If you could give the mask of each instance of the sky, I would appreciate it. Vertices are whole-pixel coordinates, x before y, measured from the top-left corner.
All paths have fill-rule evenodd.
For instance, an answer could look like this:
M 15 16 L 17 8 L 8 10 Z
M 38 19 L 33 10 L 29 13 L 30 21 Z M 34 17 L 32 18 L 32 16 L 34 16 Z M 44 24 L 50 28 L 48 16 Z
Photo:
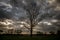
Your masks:
M 16 6 L 13 3 L 12 4 L 10 3 L 11 0 L 8 0 L 6 1 L 6 0 L 0 0 L 0 20 L 2 19 L 2 20 L 5 20 L 3 22 L 0 21 L 0 23 L 4 25 L 4 23 L 7 29 L 9 27 L 9 24 L 11 26 L 11 30 L 13 28 L 16 29 L 16 30 L 20 28 L 21 29 L 22 28 L 22 31 L 26 30 L 27 29 L 27 32 L 29 29 L 28 28 L 30 28 L 30 23 L 29 23 L 29 19 L 27 15 L 27 11 L 22 6 L 27 6 L 28 5 L 28 3 L 30 1 L 26 2 L 27 0 L 21 0 L 19 1 L 19 0 L 16 1 L 18 2 L 18 5 Z M 33 28 L 34 31 L 36 31 L 36 32 L 47 32 L 47 33 L 51 31 L 55 32 L 56 33 L 59 27 L 55 25 L 53 25 L 54 23 L 58 24 L 58 19 L 60 19 L 59 16 L 60 16 L 60 14 L 59 14 L 60 12 L 59 12 L 60 11 L 60 6 L 59 6 L 59 3 L 56 2 L 55 0 L 44 0 L 42 1 L 42 0 L 34 0 L 38 7 L 39 6 L 40 8 L 38 12 L 39 12 L 39 14 L 35 20 L 36 21 L 37 25 Z M 24 27 L 24 25 L 27 26 L 27 28 L 26 27 Z M 40 19 L 43 19 L 40 21 Z M 22 22 L 21 20 L 23 20 Z M 22 2 L 20 3 L 20 2 Z M 23 3 L 21 4 L 21 3 Z M 51 17 L 51 16 L 53 16 Z M 11 26 L 11 25 L 13 25 Z M 12 27 L 12 26 L 14 26 Z M 0 28 L 0 29 L 2 29 Z M 25 29 L 23 30 L 23 29 Z M 58 16 L 59 15 L 59 16 Z M 57 23 L 56 22 L 57 22 Z M 5 27 L 4 27 L 5 28 Z

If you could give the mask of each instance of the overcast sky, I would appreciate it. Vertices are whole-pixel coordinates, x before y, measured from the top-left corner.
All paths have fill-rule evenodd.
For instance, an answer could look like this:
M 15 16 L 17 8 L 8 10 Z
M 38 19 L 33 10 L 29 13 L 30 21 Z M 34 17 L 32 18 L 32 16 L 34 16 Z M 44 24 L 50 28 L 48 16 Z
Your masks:
M 56 3 L 56 1 L 55 0 L 50 0 L 48 1 L 49 0 L 41 1 L 41 0 L 35 0 L 36 4 L 37 4 L 37 6 L 40 6 L 40 10 L 38 11 L 40 14 L 37 16 L 36 21 L 38 21 L 38 23 L 41 22 L 40 24 L 37 24 L 36 28 L 38 26 L 38 29 L 39 27 L 42 27 L 41 29 L 42 29 L 42 31 L 46 32 L 47 31 L 48 32 L 48 31 L 55 31 L 56 32 L 57 29 L 57 26 L 54 25 L 50 22 L 50 20 L 58 20 L 56 18 L 60 16 L 59 12 L 60 13 L 59 11 L 60 11 L 60 7 L 58 3 Z M 27 13 L 26 10 L 23 9 L 21 6 L 21 5 L 24 6 L 21 4 L 21 5 L 19 5 L 17 7 L 12 5 L 12 4 L 10 4 L 10 0 L 8 0 L 6 1 L 6 0 L 0 0 L 0 17 L 1 19 L 6 18 L 7 19 L 19 20 L 22 17 L 23 18 L 24 17 L 24 18 L 29 18 L 27 17 Z M 40 21 L 38 19 L 40 19 L 41 18 L 41 14 L 42 16 L 45 15 L 47 12 L 49 15 L 52 14 L 52 15 L 56 15 L 56 13 L 55 12 L 57 12 L 57 14 L 59 14 L 59 16 L 56 17 L 56 16 L 53 16 L 53 18 L 51 18 L 48 16 L 46 18 L 42 18 L 44 20 Z M 25 2 L 25 0 L 21 0 L 21 2 L 25 5 L 27 5 L 27 3 Z M 19 4 L 19 0 L 17 1 L 18 3 Z M 42 23 L 44 26 L 42 26 Z M 49 20 L 49 18 L 51 19 Z M 48 8 L 51 7 L 51 8 Z M 39 30 L 41 31 L 40 29 Z M 57 4 L 55 5 L 55 4 Z M 41 25 L 39 26 L 39 25 Z M 43 28 L 43 27 L 45 27 Z M 59 19 L 59 18 L 58 19 Z M 45 23 L 46 22 L 46 23 Z M 50 22 L 50 23 L 49 23 Z M 45 24 L 44 24 L 45 23 Z M 51 25 L 51 26 L 50 25 Z M 53 25 L 53 26 L 52 25 Z

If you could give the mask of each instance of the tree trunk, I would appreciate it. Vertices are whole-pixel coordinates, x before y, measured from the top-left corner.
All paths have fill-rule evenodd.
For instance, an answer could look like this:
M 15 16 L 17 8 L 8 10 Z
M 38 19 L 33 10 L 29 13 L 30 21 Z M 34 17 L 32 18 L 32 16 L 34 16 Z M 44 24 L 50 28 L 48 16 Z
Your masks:
M 31 23 L 31 27 L 30 34 L 32 38 L 33 29 L 33 25 Z
M 30 27 L 31 25 L 30 35 L 32 38 L 33 28 L 33 21 L 32 23 L 33 20 L 31 15 L 30 22 L 31 22 Z

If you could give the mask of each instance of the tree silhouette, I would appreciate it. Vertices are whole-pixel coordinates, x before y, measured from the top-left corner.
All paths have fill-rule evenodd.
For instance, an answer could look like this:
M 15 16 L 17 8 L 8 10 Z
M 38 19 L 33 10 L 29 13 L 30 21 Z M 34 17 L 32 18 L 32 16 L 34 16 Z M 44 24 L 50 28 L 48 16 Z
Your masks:
M 30 31 L 32 37 L 33 27 L 35 26 L 35 22 L 34 22 L 39 13 L 39 9 L 40 7 L 36 5 L 37 4 L 33 1 L 35 0 L 26 0 L 27 4 L 27 5 L 22 4 L 25 6 L 23 6 L 24 10 L 26 10 L 28 17 L 30 21 L 31 30 Z M 14 2 L 15 5 L 17 3 L 18 4 L 17 0 L 13 0 Z
M 35 21 L 34 23 L 35 19 L 39 13 L 38 14 L 39 8 L 40 7 L 37 7 L 35 2 L 32 0 L 30 0 L 30 3 L 26 6 L 24 6 L 24 9 L 29 13 L 27 13 L 29 17 L 30 21 L 31 30 L 30 31 L 32 37 L 33 28 L 35 25 Z
M 41 20 L 43 20 L 43 19 L 48 19 L 48 18 L 55 19 L 54 17 L 55 17 L 56 14 L 57 12 L 56 11 L 58 11 L 58 10 L 54 10 L 55 9 L 55 5 L 52 6 L 52 5 L 48 5 L 48 3 L 44 3 L 46 0 L 38 0 L 40 2 L 37 4 L 36 0 L 11 0 L 11 3 L 13 3 L 13 5 L 14 7 L 20 7 L 23 8 L 26 11 L 27 16 L 29 18 L 29 22 L 30 22 L 30 33 L 32 37 L 32 33 L 33 33 L 33 27 L 37 25 L 36 19 L 38 19 L 37 21 L 40 22 Z M 59 16 L 58 19 L 60 19 Z M 39 16 L 39 18 L 37 18 Z M 57 23 L 56 26 L 57 26 Z M 44 12 L 44 11 L 46 11 Z M 46 4 L 47 4 L 47 5 Z M 44 6 L 43 5 L 44 5 Z M 48 5 L 48 6 L 47 5 Z M 45 8 L 46 7 L 46 8 Z M 41 14 L 41 15 L 40 14 Z M 28 28 L 29 29 L 29 28 Z

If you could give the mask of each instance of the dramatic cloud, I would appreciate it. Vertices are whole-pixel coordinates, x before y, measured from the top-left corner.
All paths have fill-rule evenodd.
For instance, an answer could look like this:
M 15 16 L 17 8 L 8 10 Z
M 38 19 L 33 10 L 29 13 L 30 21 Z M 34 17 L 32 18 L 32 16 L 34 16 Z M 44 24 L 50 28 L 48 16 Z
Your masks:
M 1 25 L 0 29 L 4 29 L 4 30 L 8 29 L 21 30 L 25 32 L 28 31 L 29 33 L 30 29 L 30 21 L 28 15 L 27 17 L 28 14 L 26 13 L 28 13 L 23 7 L 27 7 L 31 1 L 32 0 L 16 0 L 16 3 L 12 2 L 12 0 L 0 0 L 0 20 L 3 20 L 1 21 L 0 21 L 0 25 L 1 23 L 0 27 Z M 60 28 L 59 26 L 56 26 L 59 25 L 60 24 L 59 22 L 60 18 L 60 4 L 55 0 L 34 0 L 35 4 L 36 2 L 36 8 L 37 6 L 40 7 L 39 12 L 38 10 L 39 14 L 35 20 L 33 21 L 36 21 L 36 25 L 37 26 L 33 27 L 33 32 L 37 32 L 35 33 L 40 32 L 45 32 L 50 33 L 48 32 L 52 31 L 56 33 L 58 29 L 59 28 Z M 2 25 L 4 26 L 6 27 L 2 27 Z M 57 25 L 54 24 L 56 23 Z M 32 4 L 33 4 L 33 3 L 32 2 Z M 26 9 L 27 9 L 28 8 L 26 8 Z M 58 24 L 58 23 L 59 23 L 59 24 Z

